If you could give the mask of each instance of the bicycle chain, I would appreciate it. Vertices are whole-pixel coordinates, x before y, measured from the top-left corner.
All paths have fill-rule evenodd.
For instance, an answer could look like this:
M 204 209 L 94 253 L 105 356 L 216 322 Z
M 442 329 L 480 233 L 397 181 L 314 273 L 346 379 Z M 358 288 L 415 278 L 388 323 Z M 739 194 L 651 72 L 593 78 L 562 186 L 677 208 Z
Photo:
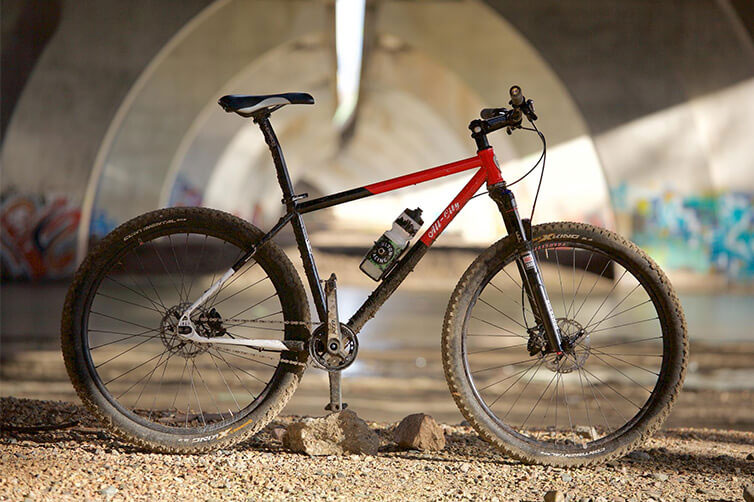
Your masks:
M 303 326 L 309 328 L 311 332 L 313 327 L 323 324 L 323 322 L 289 321 L 262 320 L 256 319 L 252 320 L 246 319 L 238 319 L 232 318 L 233 325 L 229 327 L 235 327 L 250 323 L 288 325 Z M 241 355 L 249 355 L 251 351 L 256 350 L 251 346 L 245 351 L 238 350 L 231 347 L 223 347 L 224 351 L 235 353 Z M 296 361 L 281 358 L 280 361 L 286 363 L 307 368 L 313 365 L 311 362 L 307 363 L 303 363 Z M 257 349 L 255 356 L 274 362 L 278 360 L 272 356 L 262 355 L 263 350 Z M 205 322 L 215 320 L 214 318 L 200 317 L 197 321 Z M 224 323 L 230 321 L 227 319 L 223 319 Z

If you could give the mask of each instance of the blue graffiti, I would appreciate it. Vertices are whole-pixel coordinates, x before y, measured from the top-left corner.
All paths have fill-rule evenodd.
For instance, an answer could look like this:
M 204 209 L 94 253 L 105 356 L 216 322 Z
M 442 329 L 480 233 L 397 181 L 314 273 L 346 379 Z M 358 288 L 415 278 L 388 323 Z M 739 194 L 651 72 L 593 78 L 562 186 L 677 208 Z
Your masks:
M 688 269 L 700 272 L 720 272 L 735 280 L 754 279 L 754 194 L 732 192 L 706 195 L 681 195 L 671 190 L 658 193 L 622 184 L 612 190 L 613 203 L 617 214 L 627 215 L 631 223 L 631 237 L 637 244 L 646 249 L 665 267 L 677 269 Z

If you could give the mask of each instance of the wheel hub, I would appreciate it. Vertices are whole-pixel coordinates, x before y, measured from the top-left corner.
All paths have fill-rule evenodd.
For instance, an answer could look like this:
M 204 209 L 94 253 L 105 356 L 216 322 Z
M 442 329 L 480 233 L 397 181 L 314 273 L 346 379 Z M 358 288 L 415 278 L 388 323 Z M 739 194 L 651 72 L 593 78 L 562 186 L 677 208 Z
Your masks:
M 161 321 L 159 333 L 161 341 L 172 354 L 178 354 L 187 359 L 193 358 L 209 349 L 209 344 L 198 344 L 180 337 L 176 333 L 179 321 L 183 313 L 190 307 L 190 303 L 184 302 L 169 308 L 166 312 Z M 226 332 L 222 325 L 222 316 L 213 308 L 209 310 L 200 307 L 194 311 L 191 319 L 195 327 L 196 332 L 201 336 L 209 338 L 223 336 Z
M 564 318 L 558 318 L 557 321 L 561 336 L 561 344 L 563 348 L 563 354 L 545 360 L 545 366 L 554 372 L 565 373 L 569 373 L 582 367 L 590 355 L 591 346 L 589 336 L 578 322 L 572 319 Z

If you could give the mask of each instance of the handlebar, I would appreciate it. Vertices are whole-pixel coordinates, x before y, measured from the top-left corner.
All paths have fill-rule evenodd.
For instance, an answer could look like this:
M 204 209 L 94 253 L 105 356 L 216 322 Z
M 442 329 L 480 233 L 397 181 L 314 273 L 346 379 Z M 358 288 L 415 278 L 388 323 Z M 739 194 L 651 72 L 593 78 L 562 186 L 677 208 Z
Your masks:
M 480 114 L 482 121 L 475 120 L 469 125 L 472 132 L 477 134 L 482 133 L 486 134 L 503 128 L 507 128 L 509 135 L 513 129 L 520 128 L 523 116 L 532 122 L 538 119 L 537 115 L 535 114 L 532 100 L 527 100 L 523 94 L 520 86 L 515 85 L 510 88 L 509 93 L 511 98 L 509 102 L 513 109 L 501 108 L 486 108 L 481 110 Z

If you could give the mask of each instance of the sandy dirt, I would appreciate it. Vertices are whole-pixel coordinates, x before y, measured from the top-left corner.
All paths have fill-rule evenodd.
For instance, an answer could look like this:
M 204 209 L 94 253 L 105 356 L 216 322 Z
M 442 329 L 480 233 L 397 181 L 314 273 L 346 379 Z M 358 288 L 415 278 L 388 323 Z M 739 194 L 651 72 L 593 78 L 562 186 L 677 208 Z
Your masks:
M 541 501 L 549 490 L 561 490 L 572 501 L 742 501 L 744 486 L 754 483 L 754 433 L 700 428 L 673 428 L 663 430 L 630 456 L 602 466 L 567 470 L 524 465 L 503 456 L 477 437 L 469 426 L 443 425 L 448 443 L 442 452 L 401 451 L 390 441 L 395 423 L 368 423 L 382 438 L 378 456 L 312 457 L 288 452 L 269 432 L 272 425 L 246 443 L 235 448 L 201 456 L 160 455 L 141 452 L 109 436 L 87 412 L 72 403 L 2 398 L 0 449 L 0 500 L 443 500 Z M 62 426 L 66 428 L 46 431 L 31 431 L 22 428 L 40 424 Z M 286 424 L 297 417 L 279 418 L 274 424 Z

